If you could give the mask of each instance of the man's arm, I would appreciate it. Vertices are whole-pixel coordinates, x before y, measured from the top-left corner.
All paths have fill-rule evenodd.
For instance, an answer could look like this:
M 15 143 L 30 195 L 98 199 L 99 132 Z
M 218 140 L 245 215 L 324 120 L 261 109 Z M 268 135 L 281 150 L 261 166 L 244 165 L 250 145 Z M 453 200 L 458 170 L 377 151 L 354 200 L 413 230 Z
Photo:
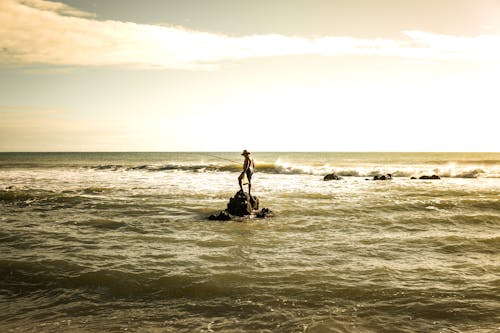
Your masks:
M 250 166 L 250 159 L 247 157 L 245 157 L 245 159 L 243 167 L 243 172 L 246 172 L 247 170 Z

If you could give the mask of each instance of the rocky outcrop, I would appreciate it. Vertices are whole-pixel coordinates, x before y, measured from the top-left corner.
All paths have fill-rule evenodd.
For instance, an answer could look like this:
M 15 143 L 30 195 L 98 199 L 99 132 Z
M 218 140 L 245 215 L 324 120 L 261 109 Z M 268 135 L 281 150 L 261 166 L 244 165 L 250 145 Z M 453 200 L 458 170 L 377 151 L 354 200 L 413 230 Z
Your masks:
M 375 175 L 373 178 L 373 180 L 392 180 L 392 174 L 389 173 L 385 175 Z
M 273 216 L 273 212 L 269 209 L 268 208 L 264 208 L 256 214 L 256 217 L 259 218 L 264 218 Z
M 440 176 L 433 174 L 435 175 L 430 176 L 426 175 L 420 176 L 419 179 L 424 180 L 428 180 L 441 179 Z
M 326 174 L 328 175 L 324 176 L 323 180 L 325 181 L 336 180 L 340 180 L 343 178 L 339 176 L 334 173 L 330 173 L 332 174 Z
M 214 214 L 210 216 L 209 215 L 209 220 L 227 221 L 232 219 L 231 215 L 225 210 L 220 212 L 218 213 L 220 214 Z
M 251 215 L 254 210 L 258 210 L 259 206 L 259 202 L 258 198 L 254 196 L 250 196 L 241 190 L 236 193 L 234 197 L 230 198 L 229 202 L 227 205 L 227 210 L 229 214 L 241 217 L 247 215 Z
M 209 216 L 209 220 L 213 220 L 226 221 L 233 219 L 235 217 L 251 217 L 264 218 L 272 216 L 272 211 L 264 207 L 260 212 L 259 209 L 259 199 L 255 196 L 250 196 L 246 193 L 240 190 L 230 199 L 227 205 L 227 209 L 224 210 L 216 214 Z

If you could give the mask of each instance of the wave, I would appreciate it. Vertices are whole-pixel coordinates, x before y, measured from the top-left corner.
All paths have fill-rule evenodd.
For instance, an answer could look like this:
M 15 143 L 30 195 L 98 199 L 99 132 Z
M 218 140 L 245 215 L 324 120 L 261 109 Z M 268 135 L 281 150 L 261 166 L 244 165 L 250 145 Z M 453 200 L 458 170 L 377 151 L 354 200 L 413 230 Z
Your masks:
M 97 196 L 105 194 L 117 190 L 113 188 L 97 187 L 88 187 L 72 190 L 68 190 L 58 191 L 38 189 L 23 187 L 19 188 L 14 186 L 10 186 L 4 189 L 0 189 L 0 202 L 16 204 L 23 206 L 30 206 L 36 204 L 58 204 L 69 205 L 81 203 L 82 201 L 86 200 L 86 197 Z
M 472 170 L 466 170 L 459 173 L 455 175 L 450 175 L 451 177 L 458 178 L 477 178 L 485 174 L 485 171 L 482 169 L 474 169 Z
M 429 175 L 436 174 L 442 177 L 457 178 L 500 178 L 500 168 L 457 167 L 456 165 L 439 167 L 432 167 L 428 165 L 401 165 L 391 166 L 378 165 L 346 166 L 338 167 L 326 164 L 320 165 L 295 164 L 285 162 L 277 161 L 273 163 L 257 163 L 255 172 L 270 174 L 305 175 L 312 175 L 323 176 L 330 173 L 335 173 L 340 176 L 347 177 L 373 177 L 374 175 L 391 173 L 395 177 L 419 177 L 423 175 Z M 191 164 L 172 163 L 158 165 L 148 164 L 133 166 L 128 166 L 111 164 L 92 166 L 88 168 L 100 171 L 136 171 L 159 172 L 173 172 L 177 171 L 188 172 L 241 172 L 241 165 L 236 163 L 228 164 L 209 164 L 201 163 Z
M 195 172 L 218 171 L 237 171 L 241 169 L 241 165 L 231 164 L 226 165 L 206 164 L 180 164 L 172 163 L 174 164 L 150 165 L 142 165 L 132 166 L 116 165 L 112 164 L 108 165 L 100 165 L 87 167 L 90 169 L 96 170 L 121 171 L 191 171 Z
M 453 164 L 439 166 L 423 164 L 393 165 L 372 164 L 348 165 L 321 164 L 293 163 L 284 162 L 279 161 L 268 163 L 257 163 L 255 171 L 258 173 L 271 174 L 296 175 L 313 175 L 322 177 L 328 174 L 333 173 L 343 177 L 372 177 L 376 175 L 391 173 L 393 177 L 419 177 L 423 175 L 431 175 L 435 174 L 441 177 L 452 178 L 500 178 L 500 166 L 496 165 L 488 167 L 482 166 L 460 166 Z M 225 172 L 241 172 L 241 164 L 233 163 L 222 164 L 197 162 L 198 163 L 182 163 L 148 164 L 129 165 L 117 164 L 102 164 L 90 166 L 79 166 L 78 169 L 98 171 L 101 172 L 192 172 L 196 173 Z M 88 192 L 99 192 L 99 190 L 95 190 L 89 189 Z
M 236 294 L 242 291 L 251 292 L 251 287 L 244 287 L 243 281 L 248 278 L 242 273 L 225 273 L 215 274 L 208 277 L 199 275 L 173 274 L 166 275 L 161 272 L 115 267 L 100 269 L 90 269 L 73 262 L 65 260 L 43 260 L 35 262 L 19 260 L 0 260 L 0 272 L 5 278 L 0 280 L 0 288 L 4 290 L 12 290 L 17 293 L 26 293 L 37 290 L 60 288 L 69 289 L 82 289 L 109 295 L 113 297 L 141 296 L 172 297 L 227 296 Z M 220 282 L 228 280 L 236 282 L 232 288 Z
M 459 160 L 453 160 L 449 161 L 448 159 L 436 160 L 428 160 L 423 163 L 428 164 L 440 165 L 445 163 L 461 165 L 499 165 L 500 163 L 500 159 L 477 159 L 467 158 L 469 159 Z

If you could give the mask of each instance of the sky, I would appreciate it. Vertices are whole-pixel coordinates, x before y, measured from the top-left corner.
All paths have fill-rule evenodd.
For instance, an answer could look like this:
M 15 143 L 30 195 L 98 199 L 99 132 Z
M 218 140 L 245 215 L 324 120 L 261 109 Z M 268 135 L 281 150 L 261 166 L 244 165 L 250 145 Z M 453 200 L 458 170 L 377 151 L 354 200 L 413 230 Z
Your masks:
M 500 0 L 258 0 L 248 1 L 220 0 L 0 0 L 0 151 L 239 151 L 244 149 L 258 151 L 500 151 L 499 121 L 500 117 Z

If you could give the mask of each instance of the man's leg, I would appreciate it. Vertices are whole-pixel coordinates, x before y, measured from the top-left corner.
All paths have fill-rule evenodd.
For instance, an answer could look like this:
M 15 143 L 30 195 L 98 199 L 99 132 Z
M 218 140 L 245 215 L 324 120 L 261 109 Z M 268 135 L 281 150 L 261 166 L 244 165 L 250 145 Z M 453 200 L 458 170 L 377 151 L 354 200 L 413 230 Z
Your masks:
M 238 177 L 238 181 L 239 185 L 241 191 L 243 192 L 242 183 L 242 177 L 240 177 L 242 176 Z

